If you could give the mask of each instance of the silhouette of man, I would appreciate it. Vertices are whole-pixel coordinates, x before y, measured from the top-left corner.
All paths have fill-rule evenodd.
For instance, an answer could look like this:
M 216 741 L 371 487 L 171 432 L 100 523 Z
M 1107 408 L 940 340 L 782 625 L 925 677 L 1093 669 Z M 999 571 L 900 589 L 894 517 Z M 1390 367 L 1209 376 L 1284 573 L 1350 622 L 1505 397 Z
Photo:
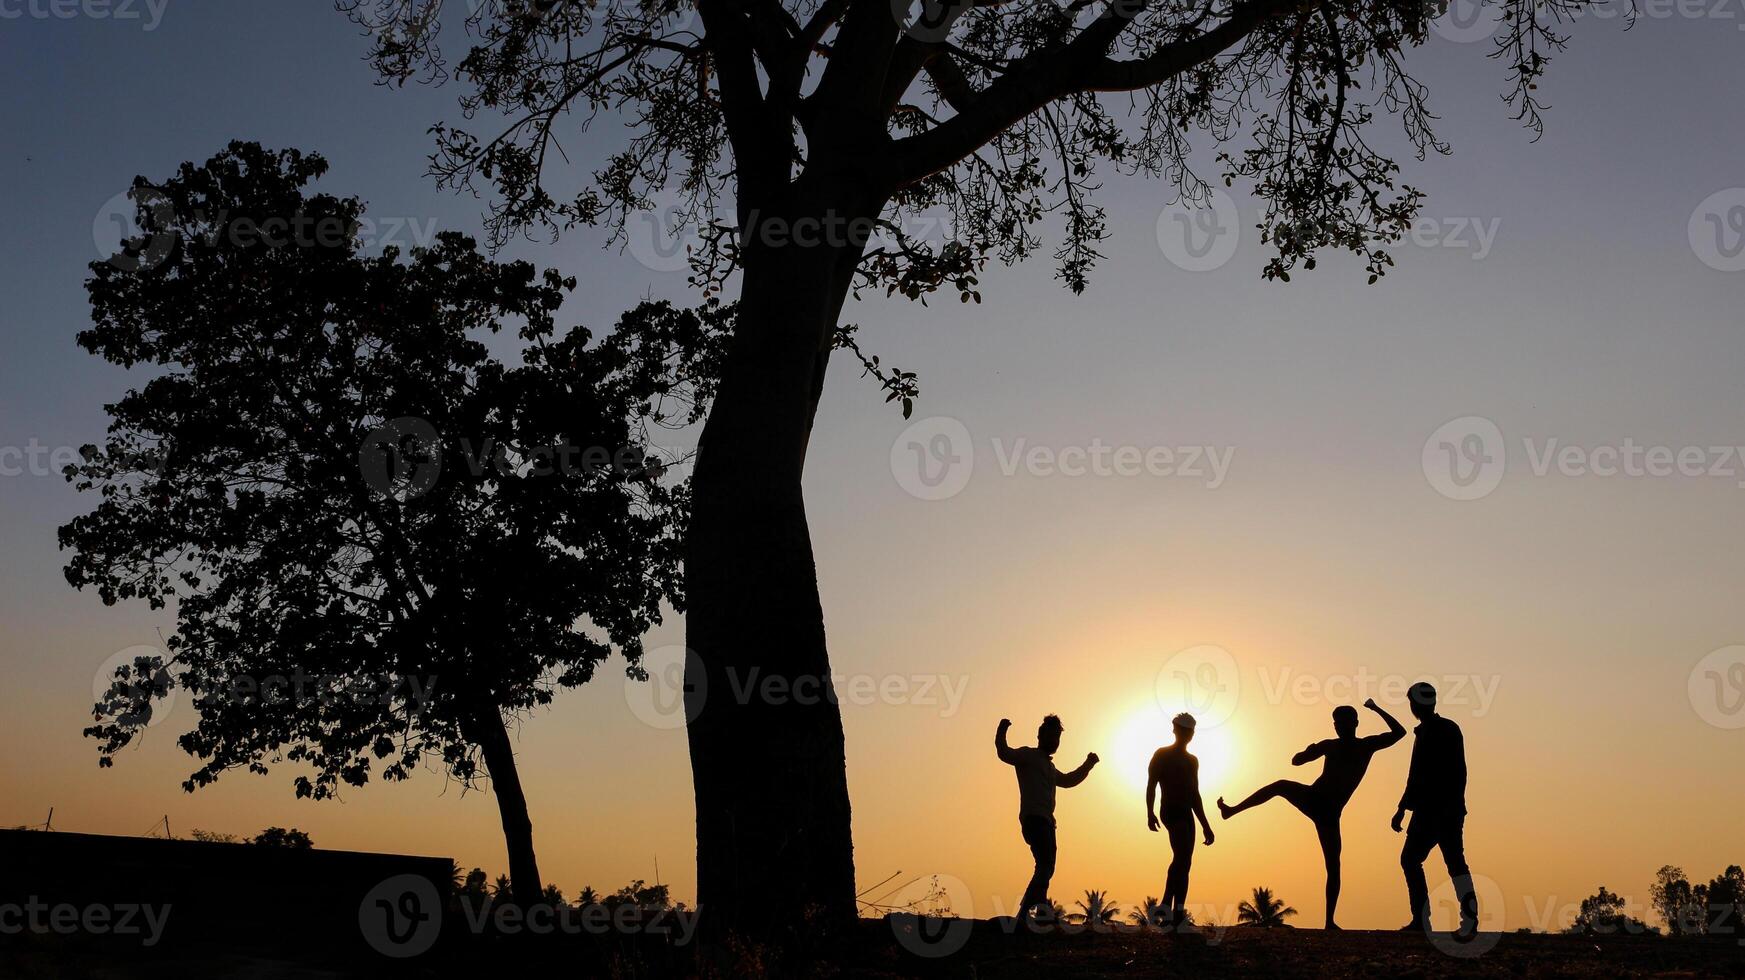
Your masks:
M 1391 823 L 1393 831 L 1400 833 L 1407 809 L 1412 812 L 1400 858 L 1406 880 L 1412 918 L 1401 931 L 1428 930 L 1428 890 L 1423 865 L 1432 849 L 1439 848 L 1458 897 L 1460 909 L 1460 936 L 1470 938 L 1477 930 L 1477 901 L 1464 853 L 1465 790 L 1467 775 L 1462 732 L 1456 723 L 1436 713 L 1436 690 L 1429 683 L 1415 683 L 1408 691 L 1411 710 L 1418 721 L 1407 784 Z
M 1002 718 L 997 729 L 996 748 L 1000 760 L 1014 767 L 1020 794 L 1019 820 L 1023 838 L 1032 851 L 1036 867 L 1021 900 L 1018 916 L 1019 923 L 1028 923 L 1034 908 L 1041 907 L 1045 918 L 1052 913 L 1053 906 L 1048 897 L 1048 887 L 1054 871 L 1057 851 L 1054 813 L 1056 788 L 1070 788 L 1081 784 L 1099 760 L 1097 754 L 1089 753 L 1079 768 L 1067 773 L 1058 772 L 1052 760 L 1059 747 L 1063 727 L 1058 717 L 1051 714 L 1045 717 L 1037 731 L 1037 746 L 1008 747 L 1007 733 L 1012 721 Z
M 1186 751 L 1195 734 L 1196 722 L 1192 714 L 1182 713 L 1173 718 L 1174 742 L 1157 750 L 1150 762 L 1146 795 L 1147 824 L 1150 831 L 1156 832 L 1161 824 L 1166 830 L 1172 852 L 1162 903 L 1168 917 L 1164 926 L 1192 930 L 1183 916 L 1194 847 L 1194 819 L 1198 817 L 1207 847 L 1214 843 L 1215 836 L 1205 814 L 1198 784 L 1198 759 Z
M 1338 931 L 1335 915 L 1341 882 L 1341 814 L 1366 773 L 1374 754 L 1399 742 L 1406 734 L 1406 728 L 1370 698 L 1363 705 L 1381 716 L 1390 731 L 1360 738 L 1356 734 L 1359 722 L 1358 712 L 1347 704 L 1334 709 L 1332 715 L 1336 738 L 1313 743 L 1292 757 L 1291 764 L 1298 767 L 1317 759 L 1324 759 L 1323 772 L 1312 785 L 1283 779 L 1267 785 L 1232 807 L 1220 797 L 1216 803 L 1224 819 L 1281 796 L 1313 821 L 1322 850 L 1326 870 L 1325 929 Z

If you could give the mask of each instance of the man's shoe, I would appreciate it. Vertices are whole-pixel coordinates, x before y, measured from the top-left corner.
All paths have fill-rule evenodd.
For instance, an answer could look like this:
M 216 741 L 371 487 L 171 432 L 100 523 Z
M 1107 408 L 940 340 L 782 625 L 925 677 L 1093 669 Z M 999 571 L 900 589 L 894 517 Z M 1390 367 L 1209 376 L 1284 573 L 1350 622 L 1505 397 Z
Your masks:
M 1397 932 L 1422 932 L 1426 931 L 1426 925 L 1421 921 L 1414 920 L 1399 928 Z

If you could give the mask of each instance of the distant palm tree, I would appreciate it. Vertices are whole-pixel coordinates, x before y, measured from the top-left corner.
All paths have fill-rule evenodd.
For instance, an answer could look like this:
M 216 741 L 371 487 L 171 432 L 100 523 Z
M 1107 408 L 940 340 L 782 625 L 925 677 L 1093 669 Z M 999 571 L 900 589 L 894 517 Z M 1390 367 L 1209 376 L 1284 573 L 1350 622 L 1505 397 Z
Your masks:
M 585 908 L 594 905 L 600 904 L 601 899 L 599 894 L 590 886 L 585 886 L 578 895 L 576 901 L 576 906 Z
M 1106 892 L 1092 889 L 1086 891 L 1083 899 L 1076 903 L 1081 911 L 1071 917 L 1095 928 L 1112 924 L 1117 921 L 1120 915 L 1120 907 L 1110 900 Z
M 1149 896 L 1143 900 L 1142 905 L 1129 913 L 1129 917 L 1134 924 L 1143 927 L 1162 925 L 1168 913 L 1168 908 L 1158 898 Z
M 1276 927 L 1285 925 L 1284 919 L 1297 914 L 1297 910 L 1284 904 L 1276 899 L 1269 888 L 1258 887 L 1254 889 L 1252 901 L 1244 901 L 1239 904 L 1237 920 L 1239 924 L 1267 927 Z

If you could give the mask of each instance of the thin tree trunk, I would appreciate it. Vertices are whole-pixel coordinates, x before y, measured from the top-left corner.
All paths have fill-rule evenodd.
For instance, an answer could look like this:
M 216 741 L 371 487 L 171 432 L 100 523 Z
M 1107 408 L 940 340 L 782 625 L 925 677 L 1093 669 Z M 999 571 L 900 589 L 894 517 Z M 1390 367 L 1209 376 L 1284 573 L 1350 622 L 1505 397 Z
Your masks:
M 524 792 L 520 781 L 512 743 L 500 711 L 494 708 L 480 709 L 470 727 L 469 738 L 480 747 L 498 803 L 508 857 L 509 873 L 514 904 L 524 907 L 539 902 L 544 892 L 534 851 L 531 820 Z
M 774 937 L 850 921 L 856 914 L 852 844 L 841 716 L 833 688 L 814 563 L 801 489 L 802 471 L 834 328 L 863 243 L 771 247 L 752 241 L 745 249 L 741 305 L 732 352 L 699 446 L 687 556 L 688 729 L 697 812 L 699 909 L 711 934 L 733 931 Z M 816 216 L 831 209 L 814 208 L 801 212 Z

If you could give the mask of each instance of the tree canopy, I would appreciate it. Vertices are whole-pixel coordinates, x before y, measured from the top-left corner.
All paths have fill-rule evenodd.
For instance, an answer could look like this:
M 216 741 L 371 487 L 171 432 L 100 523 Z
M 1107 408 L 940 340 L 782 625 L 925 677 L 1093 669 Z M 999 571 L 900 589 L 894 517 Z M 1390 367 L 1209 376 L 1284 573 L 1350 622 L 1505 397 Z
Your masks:
M 716 288 L 736 264 L 739 243 L 811 180 L 849 175 L 887 205 L 879 221 L 890 241 L 861 257 L 860 284 L 917 296 L 945 286 L 976 296 L 976 272 L 991 256 L 1013 262 L 1039 250 L 1044 219 L 1058 217 L 1057 273 L 1073 290 L 1083 289 L 1108 231 L 1095 195 L 1100 167 L 1157 177 L 1191 199 L 1203 196 L 1212 180 L 1249 181 L 1266 204 L 1261 229 L 1274 250 L 1264 275 L 1285 278 L 1322 248 L 1346 249 L 1362 256 L 1373 278 L 1386 272 L 1386 244 L 1406 232 L 1423 195 L 1399 179 L 1399 166 L 1375 134 L 1379 119 L 1396 120 L 1409 153 L 1446 152 L 1434 131 L 1427 90 L 1406 63 L 1446 5 L 1413 0 L 1298 3 L 1279 0 L 701 0 L 694 8 L 677 0 L 506 0 L 469 7 L 465 53 L 452 62 L 440 42 L 443 0 L 344 0 L 340 6 L 373 34 L 372 61 L 385 80 L 461 80 L 463 123 L 436 125 L 432 172 L 447 185 L 492 191 L 492 239 L 599 223 L 616 230 L 666 188 L 714 235 L 696 262 L 702 282 Z M 1505 100 L 1534 132 L 1542 127 L 1538 82 L 1566 38 L 1559 25 L 1593 0 L 1502 0 L 1493 54 L 1506 70 Z M 616 122 L 627 128 L 623 140 L 580 187 L 566 186 L 564 139 Z M 947 242 L 918 241 L 904 234 L 906 214 L 932 207 L 949 209 L 954 236 Z M 1218 148 L 1215 157 L 1195 156 L 1195 140 Z
M 710 347 L 723 312 L 646 304 L 629 314 L 623 340 L 594 343 L 587 329 L 559 330 L 555 317 L 574 280 L 482 256 L 466 236 L 444 232 L 427 248 L 364 255 L 357 241 L 361 202 L 305 190 L 327 167 L 321 156 L 239 143 L 159 184 L 136 181 L 140 233 L 115 261 L 94 263 L 88 284 L 94 325 L 78 337 L 88 351 L 151 376 L 112 405 L 107 443 L 88 447 L 67 478 L 99 502 L 60 530 L 71 584 L 96 589 L 106 603 L 142 598 L 158 609 L 173 603 L 177 626 L 163 658 L 122 665 L 87 734 L 100 741 L 103 766 L 139 735 L 157 699 L 176 686 L 191 691 L 199 719 L 178 743 L 201 763 L 183 785 L 191 791 L 238 767 L 263 774 L 275 761 L 297 764 L 296 795 L 323 799 L 376 776 L 400 781 L 429 761 L 469 786 L 488 770 L 500 793 L 513 774 L 503 720 L 550 702 L 556 691 L 584 683 L 614 650 L 637 675 L 644 634 L 661 619 L 663 601 L 683 607 L 678 548 L 690 497 L 653 441 L 651 427 L 694 420 L 707 402 Z M 497 360 L 485 338 L 512 328 L 524 347 L 519 366 Z

